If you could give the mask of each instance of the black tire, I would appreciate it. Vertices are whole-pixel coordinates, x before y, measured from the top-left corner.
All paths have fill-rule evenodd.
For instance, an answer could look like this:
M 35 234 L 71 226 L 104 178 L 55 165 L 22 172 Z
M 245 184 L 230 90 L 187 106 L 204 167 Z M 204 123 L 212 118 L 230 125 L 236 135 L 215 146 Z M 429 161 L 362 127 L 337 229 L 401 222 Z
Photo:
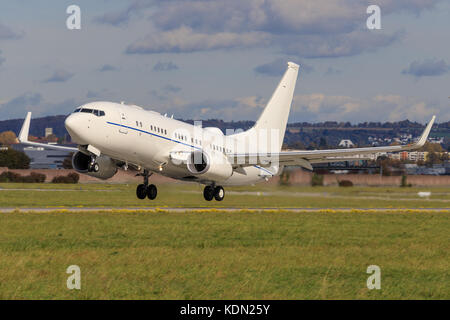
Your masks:
M 145 185 L 143 184 L 139 184 L 136 191 L 137 198 L 143 200 L 146 198 L 147 194 L 147 189 Z
M 214 189 L 214 197 L 216 201 L 221 201 L 223 200 L 225 195 L 225 192 L 223 188 L 224 187 L 218 186 Z
M 204 189 L 204 190 L 203 194 L 206 201 L 212 201 L 214 197 L 214 189 L 212 187 L 208 186 L 207 185 Z
M 156 199 L 157 195 L 157 187 L 154 185 L 152 184 L 148 186 L 147 191 L 147 197 L 151 200 L 152 200 Z

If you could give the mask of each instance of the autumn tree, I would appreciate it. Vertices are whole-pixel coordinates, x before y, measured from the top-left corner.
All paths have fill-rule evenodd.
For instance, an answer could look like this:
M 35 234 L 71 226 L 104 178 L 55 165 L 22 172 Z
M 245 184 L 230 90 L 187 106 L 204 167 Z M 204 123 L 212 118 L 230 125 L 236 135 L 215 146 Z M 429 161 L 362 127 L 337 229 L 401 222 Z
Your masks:
M 17 138 L 14 132 L 10 131 L 6 131 L 1 133 L 0 134 L 0 144 L 3 145 L 9 146 L 18 142 Z

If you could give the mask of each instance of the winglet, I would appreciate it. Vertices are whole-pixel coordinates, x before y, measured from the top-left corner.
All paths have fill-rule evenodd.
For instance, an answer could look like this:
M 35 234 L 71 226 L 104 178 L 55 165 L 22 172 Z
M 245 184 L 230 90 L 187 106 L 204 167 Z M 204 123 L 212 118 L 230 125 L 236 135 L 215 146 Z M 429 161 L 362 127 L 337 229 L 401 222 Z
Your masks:
M 418 142 L 416 143 L 414 147 L 420 148 L 424 146 L 427 140 L 430 133 L 432 127 L 435 121 L 436 116 L 433 116 L 431 120 L 428 124 Z
M 28 142 L 28 140 L 30 125 L 32 112 L 28 112 L 18 137 L 20 143 L 24 143 Z

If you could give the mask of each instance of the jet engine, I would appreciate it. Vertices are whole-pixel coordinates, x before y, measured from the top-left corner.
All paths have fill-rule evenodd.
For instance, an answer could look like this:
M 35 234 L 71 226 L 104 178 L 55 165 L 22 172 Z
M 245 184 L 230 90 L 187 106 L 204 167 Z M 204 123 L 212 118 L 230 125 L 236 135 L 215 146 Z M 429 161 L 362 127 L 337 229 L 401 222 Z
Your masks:
M 88 170 L 92 160 L 92 157 L 82 152 L 78 152 L 73 155 L 72 162 L 73 167 L 77 172 L 91 176 L 99 179 L 106 180 L 112 177 L 116 174 L 118 170 L 116 165 L 114 161 L 110 158 L 106 156 L 100 156 L 95 159 L 95 161 L 98 165 L 98 171 L 96 172 L 93 171 L 91 172 Z
M 196 176 L 200 177 L 205 180 L 220 181 L 226 180 L 233 174 L 233 170 L 232 166 L 224 154 L 220 153 L 213 156 L 201 151 L 195 151 L 190 154 L 187 160 L 187 167 L 190 173 Z

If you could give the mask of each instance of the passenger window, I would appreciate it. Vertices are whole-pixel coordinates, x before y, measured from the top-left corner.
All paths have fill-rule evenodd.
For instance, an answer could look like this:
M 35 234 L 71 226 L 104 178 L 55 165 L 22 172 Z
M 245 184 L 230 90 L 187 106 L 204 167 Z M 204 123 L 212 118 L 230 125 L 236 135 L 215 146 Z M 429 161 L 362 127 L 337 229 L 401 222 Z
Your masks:
M 100 117 L 105 116 L 105 112 L 103 111 L 99 111 L 99 115 Z

